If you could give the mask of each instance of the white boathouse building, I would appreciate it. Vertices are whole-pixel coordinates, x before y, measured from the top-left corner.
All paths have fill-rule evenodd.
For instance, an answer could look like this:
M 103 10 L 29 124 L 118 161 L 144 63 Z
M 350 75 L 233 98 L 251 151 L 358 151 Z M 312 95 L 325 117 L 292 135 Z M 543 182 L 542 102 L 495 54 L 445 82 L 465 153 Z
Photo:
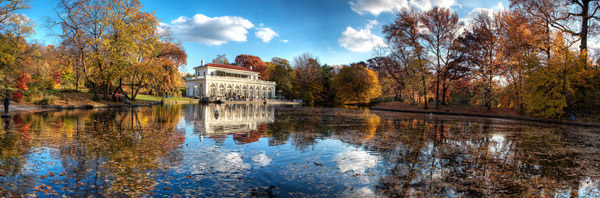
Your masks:
M 262 99 L 271 99 L 275 98 L 276 90 L 276 82 L 261 80 L 259 73 L 244 67 L 232 65 L 217 64 L 209 63 L 211 64 L 202 65 L 194 68 L 195 71 L 193 76 L 186 78 L 186 96 L 191 97 L 204 97 L 208 98 L 212 97 L 223 98 Z

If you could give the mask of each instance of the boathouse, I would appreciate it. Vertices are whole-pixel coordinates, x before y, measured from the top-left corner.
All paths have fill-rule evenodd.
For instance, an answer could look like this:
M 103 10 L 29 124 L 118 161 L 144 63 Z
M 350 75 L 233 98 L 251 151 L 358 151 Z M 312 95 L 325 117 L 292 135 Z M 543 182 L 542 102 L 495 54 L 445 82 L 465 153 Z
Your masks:
M 186 96 L 191 97 L 195 97 L 208 98 L 212 97 L 225 98 L 252 99 L 270 99 L 275 98 L 276 88 L 276 83 L 274 82 L 262 80 L 259 73 L 248 68 L 234 65 L 216 64 L 211 63 L 206 65 L 203 64 L 194 68 L 195 71 L 192 77 L 186 78 Z

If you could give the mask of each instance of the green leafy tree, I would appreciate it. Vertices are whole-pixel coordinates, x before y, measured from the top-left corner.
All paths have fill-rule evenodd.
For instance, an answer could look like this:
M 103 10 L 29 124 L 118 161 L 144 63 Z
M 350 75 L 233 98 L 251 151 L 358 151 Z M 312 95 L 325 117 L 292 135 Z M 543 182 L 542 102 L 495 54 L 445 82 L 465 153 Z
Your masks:
M 276 89 L 281 90 L 284 97 L 289 98 L 294 98 L 292 87 L 292 82 L 294 71 L 290 65 L 288 60 L 281 58 L 273 57 L 271 62 L 267 62 L 268 67 L 269 79 L 267 80 L 276 82 Z

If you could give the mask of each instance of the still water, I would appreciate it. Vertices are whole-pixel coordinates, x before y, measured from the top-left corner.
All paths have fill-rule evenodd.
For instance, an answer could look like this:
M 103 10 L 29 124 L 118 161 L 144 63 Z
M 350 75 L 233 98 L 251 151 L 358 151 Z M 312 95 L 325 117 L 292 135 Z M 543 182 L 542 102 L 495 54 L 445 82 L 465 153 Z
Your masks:
M 63 196 L 80 197 L 140 197 L 144 196 L 169 197 L 176 195 L 196 197 L 306 197 L 398 197 L 402 196 L 427 197 L 435 196 L 464 197 L 498 196 L 565 197 L 600 197 L 600 133 L 598 129 L 555 125 L 545 125 L 504 120 L 371 111 L 363 109 L 311 108 L 256 105 L 168 105 L 134 109 L 86 111 L 68 111 L 14 116 L 1 122 L 0 143 L 0 197 L 13 195 L 51 197 Z

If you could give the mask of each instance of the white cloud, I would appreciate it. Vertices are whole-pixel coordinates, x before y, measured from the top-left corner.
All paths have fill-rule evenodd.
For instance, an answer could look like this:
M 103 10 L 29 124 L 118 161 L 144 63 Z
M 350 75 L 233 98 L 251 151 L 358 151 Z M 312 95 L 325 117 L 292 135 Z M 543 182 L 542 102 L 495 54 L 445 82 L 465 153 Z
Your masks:
M 493 17 L 494 12 L 500 11 L 505 9 L 502 3 L 503 2 L 498 2 L 498 4 L 497 4 L 491 8 L 475 8 L 464 17 L 459 20 L 464 24 L 463 28 L 470 28 L 470 27 L 474 22 L 476 18 L 481 14 L 479 13 L 487 12 L 487 14 L 491 17 Z M 463 30 L 458 31 L 462 33 Z
M 378 161 L 378 157 L 372 155 L 364 151 L 348 151 L 336 154 L 334 157 L 334 160 L 340 170 L 340 172 L 345 173 L 352 170 L 354 174 L 363 174 L 368 168 L 372 168 L 376 166 Z
M 217 173 L 224 175 L 239 175 L 252 168 L 251 165 L 244 162 L 242 154 L 238 152 L 230 151 L 216 147 L 209 147 L 204 150 L 187 153 L 183 156 L 183 160 L 181 164 L 176 165 L 176 169 L 180 173 L 200 174 Z
M 288 43 L 290 41 L 288 40 L 281 40 L 282 43 Z
M 429 10 L 435 7 L 445 8 L 449 8 L 454 5 L 456 4 L 455 0 L 412 0 L 410 3 L 410 5 L 418 9 L 423 10 Z
M 383 12 L 393 12 L 409 6 L 407 0 L 352 0 L 348 3 L 350 3 L 352 10 L 360 14 L 365 14 L 366 12 L 370 13 L 374 15 L 378 15 Z
M 275 37 L 279 36 L 276 32 L 269 28 L 263 27 L 262 28 L 258 28 L 256 32 L 255 31 L 255 35 L 259 38 L 264 42 L 266 43 L 273 39 Z
M 270 157 L 263 153 L 256 155 L 253 158 L 252 156 L 252 161 L 253 161 L 259 165 L 260 166 L 268 166 L 272 160 Z
M 352 198 L 366 198 L 377 197 L 375 193 L 368 187 L 362 187 L 354 190 L 347 189 L 342 193 L 343 197 Z
M 168 23 L 161 23 L 161 28 L 170 31 L 175 38 L 182 41 L 202 43 L 209 45 L 221 45 L 231 41 L 238 42 L 242 42 L 247 40 L 248 30 L 254 27 L 253 23 L 243 17 L 233 16 L 209 17 L 201 14 L 197 14 L 190 18 L 182 16 Z
M 357 30 L 349 26 L 346 29 L 342 34 L 342 37 L 339 38 L 338 43 L 343 47 L 351 51 L 358 52 L 367 52 L 372 50 L 376 47 L 387 46 L 384 42 L 382 38 L 376 35 L 371 32 L 372 27 L 377 24 L 377 21 L 373 20 L 368 23 L 365 28 L 361 28 Z
M 370 13 L 374 15 L 378 15 L 384 12 L 393 12 L 398 11 L 404 8 L 414 7 L 414 8 L 422 10 L 428 10 L 434 7 L 438 7 L 449 8 L 452 6 L 457 5 L 455 0 L 398 0 L 352 0 L 348 3 L 350 3 L 352 10 L 360 14 Z

